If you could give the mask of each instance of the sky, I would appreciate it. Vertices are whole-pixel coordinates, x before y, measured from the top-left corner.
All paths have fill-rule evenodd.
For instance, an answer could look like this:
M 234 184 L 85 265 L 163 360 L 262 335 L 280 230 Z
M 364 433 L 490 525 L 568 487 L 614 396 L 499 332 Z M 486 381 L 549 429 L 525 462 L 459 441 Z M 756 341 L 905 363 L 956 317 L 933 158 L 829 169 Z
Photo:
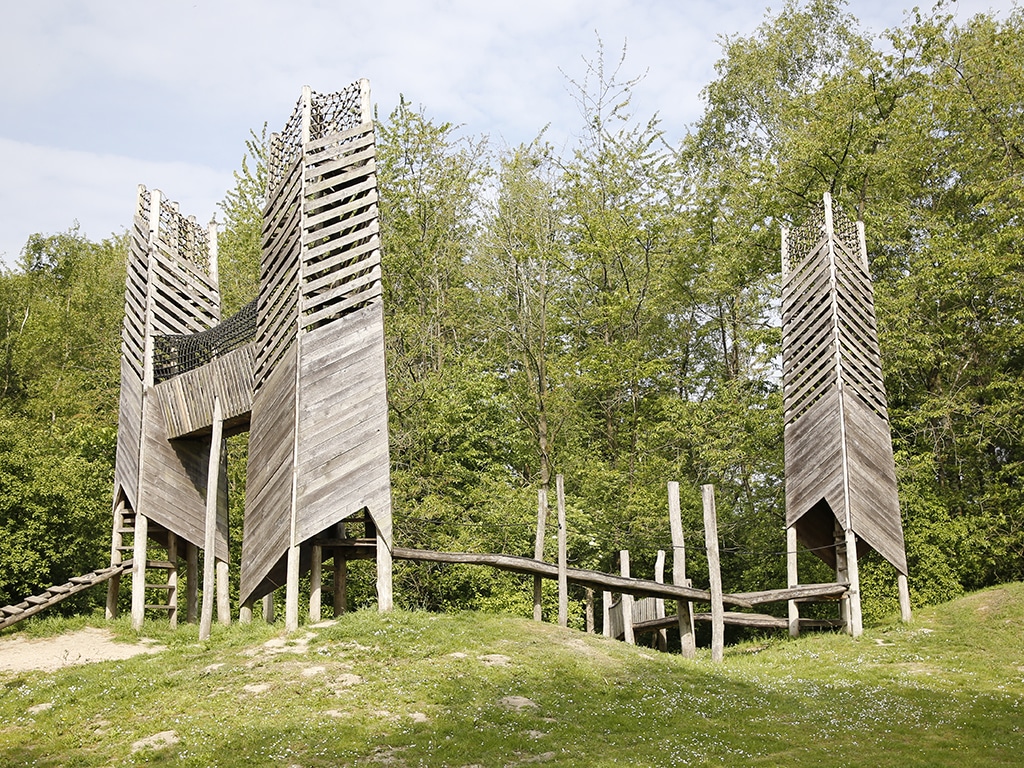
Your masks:
M 701 89 L 713 80 L 723 36 L 750 35 L 770 11 L 761 0 L 323 0 L 0 0 L 4 13 L 0 31 L 0 263 L 13 266 L 31 233 L 56 234 L 78 225 L 80 233 L 96 241 L 124 231 L 133 216 L 137 184 L 158 189 L 201 222 L 214 217 L 239 168 L 251 130 L 281 130 L 306 84 L 323 93 L 339 90 L 362 76 L 370 80 L 372 98 L 381 116 L 387 116 L 403 97 L 434 121 L 454 123 L 466 137 L 486 137 L 498 148 L 531 141 L 547 125 L 546 138 L 558 148 L 570 146 L 582 123 L 572 83 L 583 81 L 602 44 L 606 67 L 614 67 L 625 47 L 622 77 L 644 76 L 634 89 L 632 107 L 640 120 L 658 115 L 669 140 L 679 140 L 702 112 Z M 851 0 L 848 8 L 866 31 L 876 33 L 901 23 L 913 0 Z M 946 5 L 961 21 L 986 10 L 1005 18 L 1013 0 L 960 0 Z

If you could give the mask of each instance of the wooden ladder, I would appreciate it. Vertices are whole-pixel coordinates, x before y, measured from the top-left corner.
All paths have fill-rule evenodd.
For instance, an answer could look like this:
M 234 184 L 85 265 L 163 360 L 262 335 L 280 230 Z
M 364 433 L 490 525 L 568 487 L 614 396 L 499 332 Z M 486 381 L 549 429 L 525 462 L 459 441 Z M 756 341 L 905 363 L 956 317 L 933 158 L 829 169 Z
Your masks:
M 172 544 L 166 560 L 147 559 L 145 573 L 146 610 L 163 612 L 167 613 L 173 625 L 177 618 L 177 546 Z M 135 535 L 135 511 L 125 508 L 121 514 L 117 530 L 121 544 L 115 548 L 131 564 Z M 159 539 L 161 532 L 172 541 L 175 535 L 150 519 L 148 523 L 148 531 L 151 539 Z M 123 570 L 130 573 L 130 567 Z
M 133 562 L 129 560 L 117 565 L 97 570 L 81 576 L 72 577 L 69 581 L 61 585 L 52 586 L 40 594 L 31 596 L 16 604 L 0 607 L 0 629 L 4 629 L 20 621 L 45 610 L 73 595 L 98 585 L 131 568 Z

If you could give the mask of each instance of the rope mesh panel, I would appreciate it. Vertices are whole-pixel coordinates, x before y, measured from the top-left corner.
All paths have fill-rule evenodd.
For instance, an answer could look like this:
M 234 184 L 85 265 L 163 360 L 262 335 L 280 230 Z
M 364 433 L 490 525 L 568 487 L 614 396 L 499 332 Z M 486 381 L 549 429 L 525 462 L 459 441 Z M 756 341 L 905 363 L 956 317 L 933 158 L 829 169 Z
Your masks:
M 194 334 L 154 336 L 154 381 L 158 383 L 202 366 L 217 358 L 243 346 L 256 336 L 257 300 L 253 299 L 236 314 L 209 330 Z

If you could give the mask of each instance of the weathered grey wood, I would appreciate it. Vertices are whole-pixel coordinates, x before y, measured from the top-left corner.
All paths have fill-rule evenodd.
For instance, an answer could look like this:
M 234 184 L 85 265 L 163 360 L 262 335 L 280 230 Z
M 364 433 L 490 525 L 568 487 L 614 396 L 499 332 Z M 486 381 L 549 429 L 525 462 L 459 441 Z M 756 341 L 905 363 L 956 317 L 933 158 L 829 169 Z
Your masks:
M 263 596 L 262 600 L 263 614 L 265 622 L 272 624 L 275 620 L 275 609 L 273 592 L 272 591 Z
M 863 224 L 851 224 L 826 194 L 823 207 L 798 229 L 783 231 L 783 290 L 782 301 L 787 527 L 794 529 L 798 539 L 837 569 L 837 580 L 852 583 L 845 604 L 852 632 L 860 624 L 855 541 L 862 540 L 905 574 L 906 561 L 885 395 Z M 795 633 L 801 625 L 795 603 L 790 606 L 790 627 Z M 832 517 L 841 530 L 837 547 L 831 547 Z M 789 576 L 791 585 L 797 582 L 794 563 Z
M 790 589 L 799 584 L 798 568 L 797 535 L 795 527 L 787 525 L 786 532 L 787 576 L 787 584 Z M 795 599 L 790 598 L 787 603 L 789 635 L 795 639 L 799 634 L 799 605 Z
M 121 564 L 123 559 L 122 555 L 124 518 L 126 507 L 124 495 L 116 492 L 113 516 L 113 525 L 110 566 L 115 567 Z M 118 613 L 118 599 L 120 587 L 120 573 L 116 573 L 107 581 L 108 587 L 105 608 L 105 617 L 109 621 L 117 617 Z
M 194 624 L 198 617 L 198 583 L 199 579 L 198 570 L 198 547 L 190 542 L 186 542 L 186 621 L 190 624 Z
M 107 582 L 133 566 L 131 560 L 96 571 L 81 577 L 75 577 L 65 584 L 51 587 L 31 604 L 27 599 L 18 604 L 0 607 L 0 630 L 8 627 L 32 616 L 42 612 L 73 595 Z
M 167 536 L 168 543 L 167 547 L 168 561 L 174 564 L 174 568 L 168 572 L 167 583 L 167 604 L 169 608 L 169 624 L 171 629 L 175 629 L 177 625 L 178 612 L 177 608 L 178 600 L 178 536 L 172 531 L 168 531 Z
M 675 585 L 662 584 L 649 580 L 623 577 L 585 569 L 570 568 L 566 569 L 568 582 L 596 589 L 605 589 L 628 593 L 636 597 L 663 597 L 667 599 L 711 602 L 710 591 Z M 549 579 L 558 579 L 557 565 L 525 557 L 499 554 L 457 553 L 394 547 L 391 554 L 397 559 L 416 561 L 485 565 L 499 569 L 529 575 L 539 575 Z M 726 593 L 722 597 L 724 603 L 742 608 L 753 608 L 752 603 L 738 596 Z
M 624 641 L 631 645 L 635 644 L 635 637 L 633 629 L 633 596 L 628 593 L 622 593 L 620 601 Z M 630 563 L 628 550 L 620 550 L 620 575 L 624 578 L 630 578 Z
M 145 608 L 145 588 L 146 558 L 148 538 L 148 519 L 144 514 L 136 513 L 134 528 L 132 583 L 131 623 L 133 630 L 140 631 L 144 622 Z
M 797 601 L 802 602 L 827 600 L 831 599 L 838 600 L 847 594 L 850 585 L 845 582 L 840 583 L 831 583 L 799 585 L 783 589 L 735 593 L 735 595 L 744 599 L 754 606 L 777 602 Z
M 682 525 L 678 482 L 670 481 L 667 485 L 671 536 L 673 549 L 673 585 L 691 587 L 691 582 L 686 576 L 686 560 L 684 535 Z M 687 601 L 677 601 L 677 613 L 682 655 L 687 658 L 695 658 L 696 652 L 692 604 Z
M 299 582 L 301 573 L 300 566 L 300 545 L 294 543 L 287 549 L 287 575 L 285 599 L 285 631 L 290 632 L 297 631 L 299 623 L 298 618 Z
M 322 548 L 314 543 L 311 547 L 310 584 L 309 621 L 315 623 L 321 621 L 322 581 Z
M 585 627 L 587 633 L 594 633 L 595 629 L 595 610 L 594 589 L 589 587 L 585 589 Z
M 225 625 L 230 625 L 231 621 L 230 596 L 229 585 L 229 563 L 222 560 L 216 560 L 216 585 L 217 611 L 218 623 Z
M 712 640 L 711 653 L 713 662 L 721 662 L 724 658 L 724 623 L 723 592 L 720 567 L 717 518 L 713 485 L 707 484 L 702 486 L 705 536 L 710 582 L 712 625 Z
M 211 444 L 207 476 L 208 480 L 205 509 L 203 589 L 199 634 L 199 641 L 208 640 L 211 633 L 215 596 L 215 554 L 217 530 L 220 454 L 223 421 L 219 399 L 215 397 L 213 407 L 213 418 Z
M 611 616 L 612 592 L 604 590 L 602 592 L 602 635 L 608 637 L 612 637 L 611 626 Z
M 724 625 L 733 626 L 743 626 L 762 629 L 772 629 L 785 630 L 788 626 L 788 619 L 762 614 L 725 611 L 722 618 Z M 663 618 L 646 621 L 634 625 L 634 633 L 639 634 L 652 632 L 674 626 L 677 617 L 669 616 Z M 800 629 L 840 629 L 843 625 L 842 620 L 818 620 L 801 618 L 800 623 Z M 712 614 L 707 612 L 699 612 L 694 614 L 694 620 L 712 624 L 713 620 Z
M 568 627 L 568 596 L 566 516 L 564 485 L 563 475 L 557 474 L 556 479 L 557 510 L 558 530 L 558 577 L 557 581 L 558 587 L 558 621 L 560 627 Z
M 655 571 L 655 581 L 659 583 L 664 583 L 665 552 L 659 549 L 656 556 Z M 666 614 L 665 611 L 665 602 L 663 598 L 655 598 L 655 610 L 656 618 L 664 618 Z M 658 632 L 657 643 L 658 649 L 663 651 L 667 650 L 667 632 L 663 629 Z
M 538 493 L 538 513 L 535 539 L 534 558 L 539 561 L 543 561 L 546 529 L 547 507 L 547 494 L 545 488 L 539 488 Z M 534 590 L 533 619 L 539 622 L 543 620 L 542 588 L 542 577 L 538 575 L 534 577 Z

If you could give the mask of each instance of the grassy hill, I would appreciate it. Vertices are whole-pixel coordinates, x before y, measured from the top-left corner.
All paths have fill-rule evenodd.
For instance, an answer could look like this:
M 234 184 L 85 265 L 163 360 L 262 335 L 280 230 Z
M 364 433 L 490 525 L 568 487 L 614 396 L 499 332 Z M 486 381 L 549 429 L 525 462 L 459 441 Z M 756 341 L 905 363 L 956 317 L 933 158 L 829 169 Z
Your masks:
M 725 665 L 712 665 L 706 651 L 696 662 L 522 619 L 480 614 L 353 613 L 330 625 L 305 628 L 291 636 L 266 625 L 215 627 L 211 642 L 199 643 L 195 626 L 171 632 L 154 620 L 145 633 L 167 647 L 161 653 L 46 672 L 0 672 L 0 765 L 71 766 L 508 766 L 717 765 L 740 766 L 1016 766 L 1024 763 L 1024 585 L 1012 583 L 918 613 L 912 626 L 888 623 L 872 627 L 857 641 L 842 635 L 810 635 L 795 641 L 779 638 L 727 648 Z M 78 622 L 39 622 L 30 632 L 64 631 L 83 626 Z M 128 642 L 138 641 L 124 623 L 114 624 L 115 633 Z

